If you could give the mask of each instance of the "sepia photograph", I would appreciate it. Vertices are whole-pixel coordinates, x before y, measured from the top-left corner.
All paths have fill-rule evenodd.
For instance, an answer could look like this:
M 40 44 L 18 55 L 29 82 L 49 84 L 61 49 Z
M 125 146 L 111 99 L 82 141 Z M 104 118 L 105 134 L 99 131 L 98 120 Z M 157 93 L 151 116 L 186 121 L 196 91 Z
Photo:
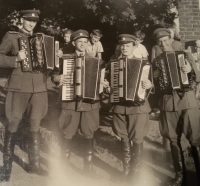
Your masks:
M 0 185 L 5 186 L 175 186 L 200 186 L 200 0 L 0 0 Z

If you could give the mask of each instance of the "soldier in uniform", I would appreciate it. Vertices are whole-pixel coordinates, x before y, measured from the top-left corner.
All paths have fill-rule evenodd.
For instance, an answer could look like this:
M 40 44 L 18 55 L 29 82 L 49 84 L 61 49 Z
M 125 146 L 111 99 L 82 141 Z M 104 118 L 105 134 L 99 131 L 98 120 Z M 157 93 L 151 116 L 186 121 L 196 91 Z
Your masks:
M 181 135 L 183 132 L 191 145 L 192 150 L 192 154 L 194 159 L 198 181 L 198 185 L 200 185 L 200 123 L 200 117 L 199 112 L 198 103 L 193 90 L 191 89 L 187 92 L 181 93 L 176 91 L 172 91 L 167 93 L 161 92 L 160 108 L 161 112 L 160 117 L 160 131 L 163 137 L 169 138 L 170 144 L 171 152 L 174 165 L 174 169 L 176 174 L 175 178 L 168 186 L 181 186 L 186 184 L 186 174 L 182 148 L 180 142 Z M 154 31 L 153 35 L 163 52 L 174 51 L 170 37 L 170 33 L 168 29 L 163 28 L 159 28 Z M 188 73 L 193 70 L 196 75 L 195 81 L 200 81 L 199 75 L 197 73 L 193 59 L 188 56 L 187 64 L 182 66 L 181 69 L 184 73 Z M 155 70 L 154 73 L 155 81 L 161 74 L 160 70 Z M 160 59 L 155 57 L 154 62 L 158 60 Z
M 70 154 L 70 147 L 72 138 L 75 134 L 80 124 L 80 128 L 82 133 L 86 140 L 85 146 L 84 169 L 89 175 L 93 173 L 92 163 L 93 151 L 93 138 L 94 132 L 98 129 L 99 125 L 99 111 L 100 105 L 99 101 L 93 103 L 88 103 L 81 101 L 70 101 L 66 102 L 62 102 L 62 110 L 59 119 L 59 125 L 64 137 L 64 141 L 65 146 L 64 153 L 65 157 L 68 158 Z M 87 31 L 83 30 L 77 30 L 71 35 L 71 39 L 72 43 L 75 47 L 75 53 L 72 55 L 76 57 L 81 56 L 85 56 L 86 61 L 88 57 L 85 51 L 87 46 L 88 42 L 89 35 Z M 62 74 L 58 75 L 54 75 L 52 79 L 54 83 L 62 85 L 63 83 L 67 82 L 67 76 Z M 103 62 L 101 59 L 101 65 Z
M 9 122 L 8 126 L 6 126 L 5 138 L 4 143 L 3 159 L 5 174 L 5 180 L 9 180 L 12 167 L 16 133 L 18 129 L 19 124 L 26 110 L 28 116 L 28 121 L 30 126 L 29 155 L 29 170 L 30 172 L 39 174 L 41 170 L 39 160 L 40 155 L 39 152 L 39 128 L 41 119 L 46 115 L 48 107 L 47 86 L 46 81 L 47 77 L 44 73 L 36 71 L 37 72 L 23 72 L 21 67 L 21 63 L 26 57 L 24 49 L 19 51 L 18 38 L 22 36 L 31 36 L 36 25 L 39 20 L 40 11 L 36 10 L 25 10 L 20 12 L 21 17 L 22 29 L 20 29 L 16 32 L 7 32 L 3 38 L 0 47 L 0 66 L 6 68 L 11 68 L 13 69 L 10 77 L 6 86 L 7 90 L 8 90 L 6 100 L 5 106 L 5 110 L 6 116 Z
M 144 138 L 147 134 L 149 126 L 149 117 L 148 113 L 150 112 L 150 108 L 147 100 L 146 99 L 144 105 L 135 105 L 128 103 L 115 103 L 113 111 L 113 129 L 117 136 L 121 137 L 121 148 L 123 163 L 123 174 L 119 181 L 127 181 L 132 183 L 138 183 L 139 179 L 139 175 L 141 164 L 143 148 L 143 142 Z M 117 58 L 126 57 L 129 59 L 139 59 L 134 56 L 134 51 L 136 47 L 135 44 L 137 38 L 133 35 L 126 34 L 122 34 L 118 36 L 118 43 L 121 51 L 121 55 Z M 149 89 L 153 86 L 150 80 L 147 79 L 141 83 L 144 89 Z

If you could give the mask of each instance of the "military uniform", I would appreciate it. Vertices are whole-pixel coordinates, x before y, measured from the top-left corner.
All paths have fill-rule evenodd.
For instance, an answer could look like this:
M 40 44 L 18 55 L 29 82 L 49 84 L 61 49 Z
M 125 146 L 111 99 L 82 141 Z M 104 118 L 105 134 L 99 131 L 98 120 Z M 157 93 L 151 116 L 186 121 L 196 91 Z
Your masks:
M 19 48 L 18 38 L 31 35 L 32 31 L 27 30 L 27 24 L 31 24 L 35 27 L 36 23 L 39 19 L 40 11 L 36 10 L 25 10 L 20 12 L 21 17 L 23 21 L 23 28 L 17 32 L 7 32 L 3 38 L 0 47 L 0 67 L 7 68 L 13 68 L 12 72 L 10 76 L 6 85 L 7 93 L 6 101 L 5 106 L 5 110 L 6 116 L 9 122 L 6 128 L 4 143 L 4 152 L 3 156 L 4 166 L 4 180 L 8 181 L 11 173 L 15 142 L 15 138 L 18 126 L 26 110 L 30 127 L 29 140 L 29 148 L 28 152 L 29 158 L 29 171 L 33 173 L 40 174 L 41 170 L 39 160 L 40 155 L 39 152 L 39 128 L 41 119 L 46 115 L 48 107 L 47 85 L 46 82 L 47 78 L 46 75 L 41 72 L 23 72 L 21 66 L 21 61 L 16 61 L 18 56 Z
M 95 103 L 88 103 L 80 101 L 76 101 L 68 102 L 63 101 L 61 104 L 62 105 L 62 109 L 61 114 L 59 118 L 59 125 L 66 139 L 71 139 L 75 134 L 80 124 L 80 127 L 84 136 L 88 139 L 92 139 L 93 137 L 94 132 L 98 129 L 99 125 L 99 111 L 100 105 L 99 101 L 97 101 Z M 97 94 L 97 100 L 98 100 L 99 100 L 99 96 Z M 84 59 L 87 60 L 87 54 Z M 77 56 L 76 52 L 74 56 Z M 103 63 L 102 61 L 101 64 Z
M 113 130 L 121 139 L 121 148 L 123 167 L 124 168 L 122 178 L 120 176 L 120 180 L 129 181 L 129 179 L 135 180 L 133 182 L 137 182 L 135 178 L 139 175 L 135 173 L 138 172 L 140 168 L 142 158 L 143 144 L 143 139 L 147 134 L 149 127 L 149 115 L 150 109 L 149 105 L 148 100 L 145 100 L 144 104 L 139 106 L 134 105 L 129 103 L 115 103 L 113 110 Z M 132 35 L 126 34 L 122 34 L 118 36 L 118 42 L 121 46 L 121 44 L 127 44 L 136 42 L 136 37 Z M 126 56 L 130 59 L 138 59 L 132 53 L 132 56 Z M 122 57 L 121 54 L 118 58 Z M 134 48 L 134 43 L 133 46 Z
M 160 107 L 161 111 L 160 118 L 160 131 L 163 137 L 169 138 L 172 157 L 174 164 L 174 168 L 176 176 L 172 183 L 169 184 L 169 186 L 180 186 L 185 183 L 186 174 L 185 165 L 184 161 L 182 148 L 180 142 L 181 136 L 183 132 L 190 143 L 192 148 L 192 153 L 195 163 L 198 181 L 198 184 L 200 184 L 200 166 L 199 162 L 200 156 L 200 147 L 199 149 L 200 141 L 200 114 L 197 100 L 195 96 L 194 90 L 191 89 L 187 92 L 182 93 L 174 91 L 171 91 L 171 93 L 161 93 L 161 98 L 159 102 Z M 166 36 L 170 36 L 170 32 L 164 28 L 159 28 L 154 31 L 153 35 L 155 39 L 158 39 Z M 195 81 L 200 81 L 199 75 L 195 66 L 193 59 L 188 54 L 188 61 L 194 72 L 196 76 Z
M 59 124 L 61 131 L 62 135 L 61 136 L 61 143 L 66 147 L 62 149 L 61 155 L 63 155 L 68 158 L 70 154 L 71 148 L 71 140 L 72 138 L 75 134 L 79 126 L 81 130 L 86 142 L 84 147 L 85 151 L 84 160 L 84 166 L 85 172 L 86 170 L 88 174 L 93 174 L 94 172 L 92 168 L 93 148 L 93 138 L 94 132 L 98 129 L 99 125 L 99 112 L 100 104 L 97 96 L 97 100 L 96 102 L 92 104 L 81 101 L 62 101 L 62 110 L 59 119 Z M 83 38 L 89 38 L 89 35 L 87 31 L 83 30 L 78 30 L 73 33 L 72 34 L 70 39 L 72 42 L 76 42 L 76 40 Z M 75 52 L 73 55 L 76 57 L 81 56 L 85 56 L 86 61 L 88 57 L 87 54 L 85 55 L 85 52 L 79 52 L 75 47 Z M 101 59 L 100 66 L 101 64 L 102 66 L 103 62 Z
M 19 32 L 9 32 L 3 37 L 2 42 L 0 46 L 0 67 L 13 68 L 13 70 L 9 78 L 5 88 L 8 90 L 5 107 L 6 111 L 6 115 L 9 122 L 8 129 L 11 132 L 16 132 L 19 124 L 26 109 L 28 108 L 30 119 L 31 130 L 38 132 L 41 119 L 46 115 L 48 106 L 47 87 L 46 81 L 47 79 L 46 75 L 40 72 L 22 72 L 20 65 L 16 68 L 16 62 L 15 60 L 19 50 L 18 38 L 22 36 L 27 36 L 21 29 Z

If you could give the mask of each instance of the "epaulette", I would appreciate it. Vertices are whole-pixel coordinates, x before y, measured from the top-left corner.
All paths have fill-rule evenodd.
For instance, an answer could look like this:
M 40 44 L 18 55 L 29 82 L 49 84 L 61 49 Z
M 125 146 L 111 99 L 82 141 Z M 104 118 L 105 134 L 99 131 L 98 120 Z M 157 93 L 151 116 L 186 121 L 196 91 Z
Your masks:
M 7 31 L 11 34 L 18 34 L 18 32 L 14 31 Z
M 68 58 L 67 59 L 71 58 L 75 58 L 77 56 L 73 53 L 71 54 L 63 54 L 62 58 L 64 59 Z

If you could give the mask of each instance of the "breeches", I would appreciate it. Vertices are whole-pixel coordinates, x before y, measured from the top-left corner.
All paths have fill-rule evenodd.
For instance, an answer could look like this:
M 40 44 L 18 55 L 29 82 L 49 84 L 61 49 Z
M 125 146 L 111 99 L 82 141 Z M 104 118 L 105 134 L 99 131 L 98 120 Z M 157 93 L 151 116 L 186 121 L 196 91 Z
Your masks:
M 130 115 L 120 114 L 114 113 L 113 118 L 113 129 L 116 134 L 117 135 L 122 138 L 129 138 L 132 142 L 137 143 L 142 143 L 145 136 L 147 135 L 149 127 L 149 117 L 148 113 L 141 113 Z
M 99 109 L 97 109 L 89 111 L 78 111 L 62 109 L 59 119 L 59 125 L 62 132 L 63 132 L 66 139 L 71 139 L 75 134 L 80 124 L 80 127 L 85 138 L 89 139 L 93 138 L 94 132 L 98 129 L 99 125 Z
M 166 112 L 162 111 L 160 117 L 160 129 L 162 136 L 166 137 L 167 138 L 172 142 L 180 142 L 180 138 L 183 132 L 185 136 L 189 141 L 192 145 L 200 145 L 200 112 L 198 108 L 190 108 L 192 109 L 188 109 L 174 112 Z
M 44 118 L 47 113 L 48 107 L 48 99 L 47 92 L 35 93 L 30 93 L 12 92 L 8 92 L 7 95 L 6 100 L 6 104 L 5 108 L 6 116 L 9 122 L 8 126 L 8 130 L 11 132 L 16 132 L 18 128 L 19 124 L 22 119 L 23 115 L 26 111 L 28 119 L 28 122 L 30 126 L 30 131 L 34 132 L 38 132 L 39 130 L 40 122 L 42 118 Z

